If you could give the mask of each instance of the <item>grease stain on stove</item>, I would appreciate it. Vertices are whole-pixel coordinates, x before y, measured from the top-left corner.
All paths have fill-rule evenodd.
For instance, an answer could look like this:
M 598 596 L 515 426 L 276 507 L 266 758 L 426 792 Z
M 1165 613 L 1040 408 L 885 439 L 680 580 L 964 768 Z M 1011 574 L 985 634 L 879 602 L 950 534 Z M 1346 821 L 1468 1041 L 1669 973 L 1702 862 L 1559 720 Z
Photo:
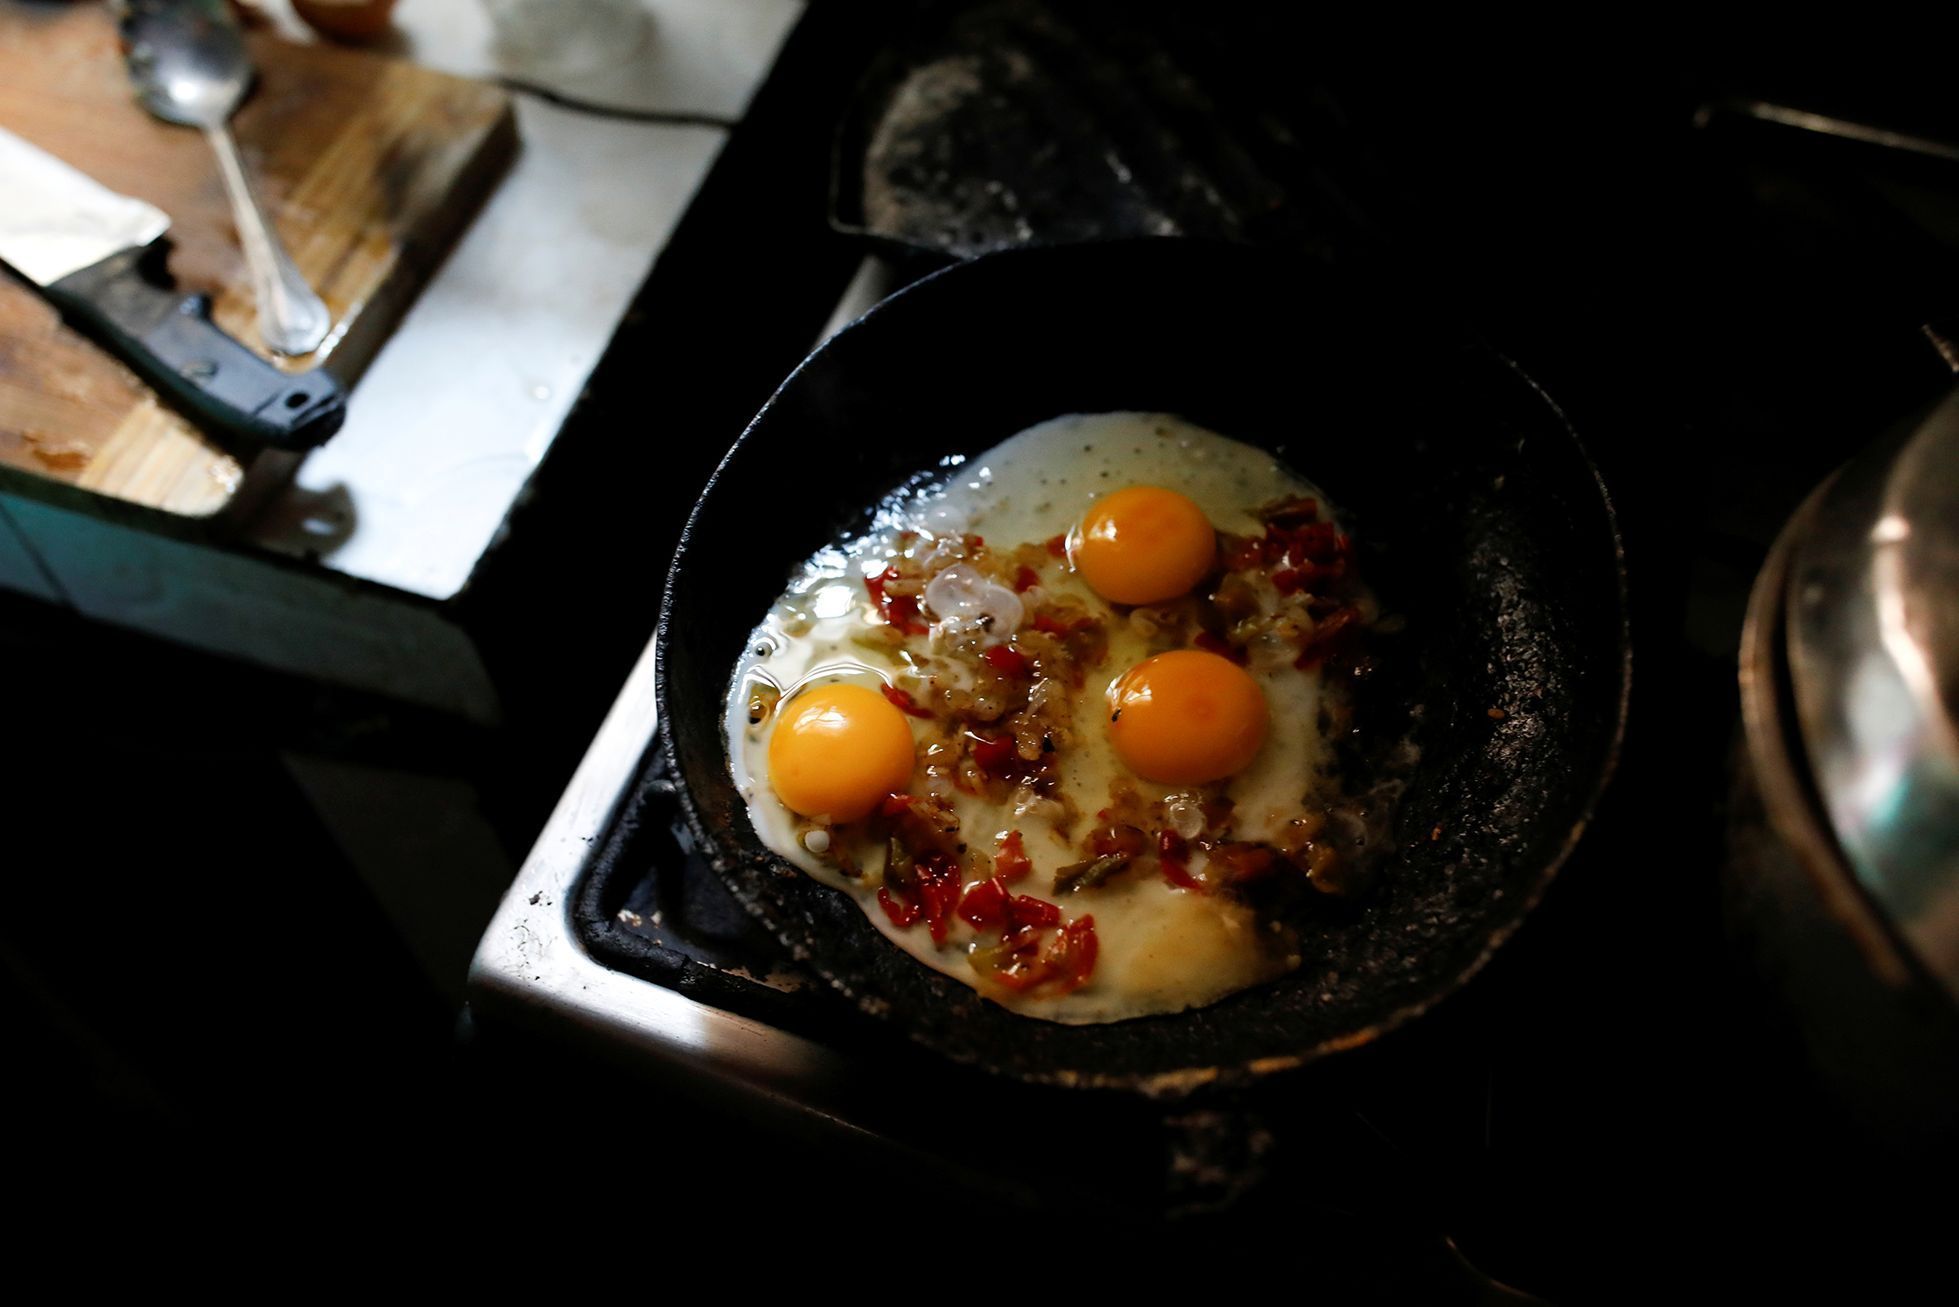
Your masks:
M 541 982 L 542 953 L 548 948 L 548 941 L 542 938 L 527 925 L 520 923 L 515 926 L 513 931 L 515 950 L 524 970 L 531 971 L 533 982 Z

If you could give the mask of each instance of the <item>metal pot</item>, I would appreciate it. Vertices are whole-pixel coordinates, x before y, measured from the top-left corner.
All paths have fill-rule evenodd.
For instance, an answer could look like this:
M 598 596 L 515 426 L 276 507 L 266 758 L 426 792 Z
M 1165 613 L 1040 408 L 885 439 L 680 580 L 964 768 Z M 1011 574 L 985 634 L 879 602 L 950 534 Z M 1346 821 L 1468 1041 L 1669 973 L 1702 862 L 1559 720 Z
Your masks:
M 1740 679 L 1746 751 L 1734 804 L 1726 896 L 1732 928 L 1793 1024 L 1823 1081 L 1875 1135 L 1907 1150 L 1959 1143 L 1959 390 L 1843 468 L 1815 492 L 1785 528 L 1755 586 L 1743 634 Z

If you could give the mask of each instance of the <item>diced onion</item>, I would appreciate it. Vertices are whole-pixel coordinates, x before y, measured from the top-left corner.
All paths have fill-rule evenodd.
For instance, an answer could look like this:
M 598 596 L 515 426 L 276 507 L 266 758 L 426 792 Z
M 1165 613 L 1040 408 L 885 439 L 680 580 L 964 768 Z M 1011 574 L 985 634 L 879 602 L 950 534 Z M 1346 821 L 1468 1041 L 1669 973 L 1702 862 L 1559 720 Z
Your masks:
M 1203 832 L 1206 823 L 1201 801 L 1197 796 L 1177 792 L 1168 797 L 1165 804 L 1165 814 L 1171 826 L 1181 838 L 1188 840 L 1193 839 Z
M 1024 614 L 1022 602 L 1010 589 L 986 577 L 969 565 L 960 562 L 939 572 L 925 588 L 925 603 L 949 634 L 972 629 L 984 630 L 1003 639 L 1020 625 Z

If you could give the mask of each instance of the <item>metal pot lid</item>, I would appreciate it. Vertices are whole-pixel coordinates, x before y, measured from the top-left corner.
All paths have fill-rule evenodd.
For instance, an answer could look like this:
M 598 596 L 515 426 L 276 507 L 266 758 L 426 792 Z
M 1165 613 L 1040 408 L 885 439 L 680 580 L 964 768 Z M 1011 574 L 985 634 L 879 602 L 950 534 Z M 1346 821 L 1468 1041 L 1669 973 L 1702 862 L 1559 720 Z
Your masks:
M 1824 493 L 1810 533 L 1797 547 L 1788 595 L 1790 672 L 1803 744 L 1816 787 L 1850 870 L 1929 972 L 1959 1001 L 1959 389 L 1843 470 Z

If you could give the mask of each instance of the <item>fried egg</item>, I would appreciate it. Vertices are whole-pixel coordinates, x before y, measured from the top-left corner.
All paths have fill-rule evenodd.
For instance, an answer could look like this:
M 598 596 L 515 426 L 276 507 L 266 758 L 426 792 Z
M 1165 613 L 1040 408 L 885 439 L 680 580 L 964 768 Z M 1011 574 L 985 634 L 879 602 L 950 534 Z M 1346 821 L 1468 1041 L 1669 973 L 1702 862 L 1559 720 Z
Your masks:
M 1340 785 L 1331 744 L 1345 697 L 1310 651 L 1314 633 L 1372 618 L 1372 601 L 1350 584 L 1344 611 L 1302 592 L 1314 570 L 1258 553 L 1276 502 L 1317 504 L 1319 538 L 1347 545 L 1326 497 L 1268 453 L 1161 413 L 1069 415 L 1038 425 L 886 499 L 867 530 L 808 559 L 756 627 L 732 676 L 725 720 L 730 767 L 760 842 L 814 878 L 854 899 L 884 936 L 918 960 L 1024 1015 L 1066 1023 L 1102 1022 L 1200 1007 L 1299 965 L 1297 937 L 1236 887 L 1242 872 L 1295 877 L 1316 857 L 1311 838 Z M 1231 544 L 1256 563 L 1233 573 Z M 907 847 L 907 829 L 939 852 Z M 901 829 L 881 840 L 870 833 L 895 821 Z

